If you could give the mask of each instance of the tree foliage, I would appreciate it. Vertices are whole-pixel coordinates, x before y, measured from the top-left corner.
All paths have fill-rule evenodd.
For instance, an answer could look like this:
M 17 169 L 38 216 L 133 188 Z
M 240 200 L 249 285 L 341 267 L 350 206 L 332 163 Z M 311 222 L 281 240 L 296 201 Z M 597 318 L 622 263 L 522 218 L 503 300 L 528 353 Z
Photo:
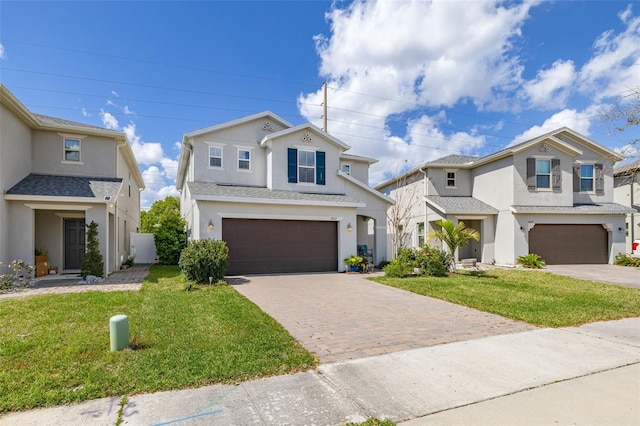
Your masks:
M 394 185 L 390 197 L 396 202 L 387 209 L 387 221 L 391 238 L 392 252 L 392 258 L 397 257 L 399 250 L 406 247 L 409 242 L 409 236 L 408 227 L 410 220 L 413 217 L 415 205 L 419 205 L 419 197 L 421 194 L 419 190 L 420 186 L 415 184 L 419 181 L 419 176 L 415 175 L 409 177 L 405 176 L 398 180 Z
M 162 200 L 158 200 L 154 202 L 149 210 L 141 213 L 141 231 L 154 234 L 154 239 L 159 262 L 163 264 L 172 265 L 178 264 L 181 252 L 186 247 L 185 221 L 180 214 L 180 202 L 177 197 L 169 196 Z
M 447 246 L 449 250 L 450 266 L 451 270 L 455 272 L 456 268 L 454 255 L 456 250 L 460 247 L 467 245 L 471 239 L 479 241 L 480 237 L 479 233 L 475 229 L 467 228 L 463 221 L 459 221 L 456 226 L 452 221 L 443 219 L 435 222 L 442 228 L 429 234 L 429 238 L 436 238 L 442 241 Z
M 87 224 L 87 232 L 86 236 L 87 242 L 86 251 L 83 258 L 80 275 L 84 280 L 89 275 L 100 277 L 104 277 L 104 263 L 102 255 L 99 249 L 98 229 L 98 225 L 95 221 L 91 221 L 91 223 Z

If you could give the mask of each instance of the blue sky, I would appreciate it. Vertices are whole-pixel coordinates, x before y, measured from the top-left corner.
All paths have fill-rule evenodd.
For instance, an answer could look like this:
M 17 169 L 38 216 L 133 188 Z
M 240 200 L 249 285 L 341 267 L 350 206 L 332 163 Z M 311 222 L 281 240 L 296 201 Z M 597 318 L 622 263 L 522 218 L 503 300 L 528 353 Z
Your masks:
M 640 2 L 634 1 L 377 1 L 339 1 L 62 2 L 0 1 L 0 81 L 34 112 L 127 132 L 148 189 L 143 192 L 142 207 L 147 208 L 154 200 L 174 193 L 179 144 L 184 133 L 269 109 L 295 125 L 309 121 L 321 127 L 322 83 L 328 82 L 328 127 L 331 134 L 353 147 L 349 152 L 381 160 L 370 169 L 372 186 L 413 166 L 450 154 L 483 155 L 566 125 L 610 148 L 638 156 L 637 148 L 625 146 L 637 133 L 612 134 L 600 114 L 608 105 L 628 99 L 629 89 L 640 87 Z

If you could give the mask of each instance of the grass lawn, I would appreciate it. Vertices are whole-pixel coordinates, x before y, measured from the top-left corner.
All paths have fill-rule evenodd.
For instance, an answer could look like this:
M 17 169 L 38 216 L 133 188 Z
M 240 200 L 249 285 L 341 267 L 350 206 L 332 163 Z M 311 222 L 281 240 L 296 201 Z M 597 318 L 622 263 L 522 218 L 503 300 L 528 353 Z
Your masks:
M 533 270 L 511 270 L 494 269 L 484 272 L 484 276 L 478 277 L 465 271 L 446 277 L 428 277 L 398 278 L 378 277 L 370 279 L 376 282 L 416 293 L 436 298 L 543 327 L 555 327 L 574 326 L 590 322 L 640 316 L 640 289 L 631 288 L 576 279 Z
M 306 370 L 315 366 L 318 361 L 301 346 L 275 321 L 229 286 L 200 286 L 197 290 L 186 292 L 178 267 L 153 266 L 140 292 L 92 292 L 88 293 L 38 296 L 0 300 L 0 413 L 68 403 L 109 396 L 194 387 L 217 383 L 232 383 L 254 378 Z M 110 353 L 109 318 L 117 314 L 128 314 L 132 349 Z

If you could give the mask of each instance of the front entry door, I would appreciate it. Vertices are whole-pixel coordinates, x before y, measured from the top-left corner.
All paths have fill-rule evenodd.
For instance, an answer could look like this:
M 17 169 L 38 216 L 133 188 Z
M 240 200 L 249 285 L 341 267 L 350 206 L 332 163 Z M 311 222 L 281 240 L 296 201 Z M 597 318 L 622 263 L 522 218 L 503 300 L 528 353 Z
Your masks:
M 72 270 L 77 269 L 81 269 L 85 248 L 85 230 L 86 228 L 84 219 L 64 219 L 64 242 L 65 264 L 65 269 Z

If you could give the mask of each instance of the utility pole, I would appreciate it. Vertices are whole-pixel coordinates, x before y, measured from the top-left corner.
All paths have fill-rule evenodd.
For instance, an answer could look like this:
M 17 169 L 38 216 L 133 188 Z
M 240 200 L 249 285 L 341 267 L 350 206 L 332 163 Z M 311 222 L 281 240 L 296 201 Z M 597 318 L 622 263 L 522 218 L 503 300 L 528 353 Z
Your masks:
M 323 108 L 323 116 L 322 114 L 323 122 L 323 130 L 328 133 L 327 122 L 327 86 L 326 81 L 323 85 L 323 94 L 324 100 L 322 104 Z

